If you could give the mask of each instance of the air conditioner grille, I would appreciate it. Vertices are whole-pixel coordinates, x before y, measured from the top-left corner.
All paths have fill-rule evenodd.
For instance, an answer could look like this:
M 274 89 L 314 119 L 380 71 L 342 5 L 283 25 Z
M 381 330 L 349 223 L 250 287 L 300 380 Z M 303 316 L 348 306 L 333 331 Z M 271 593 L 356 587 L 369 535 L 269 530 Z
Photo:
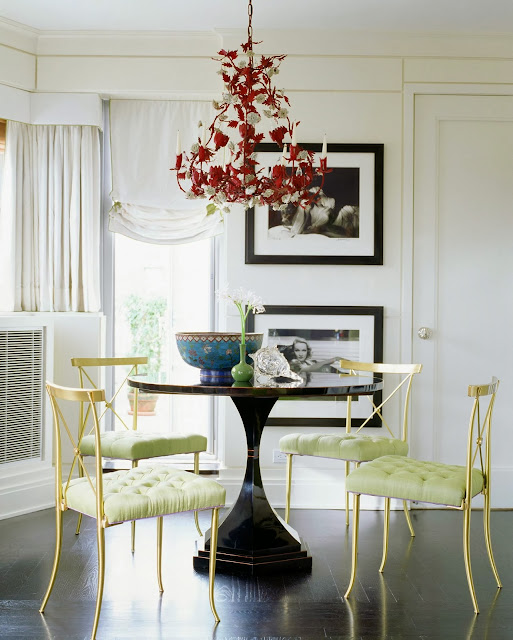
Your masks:
M 9 329 L 0 331 L 0 464 L 22 461 L 41 457 L 42 451 L 43 381 L 43 358 L 44 338 L 43 329 Z

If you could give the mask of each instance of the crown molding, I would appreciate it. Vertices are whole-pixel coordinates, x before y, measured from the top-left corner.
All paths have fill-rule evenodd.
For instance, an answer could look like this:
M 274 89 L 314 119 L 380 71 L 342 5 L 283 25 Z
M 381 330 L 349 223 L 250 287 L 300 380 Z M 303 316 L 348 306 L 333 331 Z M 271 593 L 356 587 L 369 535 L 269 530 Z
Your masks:
M 37 51 L 37 45 L 38 37 L 40 32 L 37 30 L 4 18 L 0 18 L 0 44 L 29 54 L 36 55 Z
M 265 53 L 282 53 L 299 56 L 366 56 L 486 58 L 513 59 L 513 33 L 473 33 L 375 32 L 342 31 L 333 29 L 315 30 L 291 30 L 261 29 L 256 35 L 256 42 L 263 42 L 256 50 Z M 238 48 L 239 44 L 246 39 L 245 29 L 213 29 L 206 31 L 143 31 L 131 30 L 43 31 L 0 17 L 0 44 L 34 55 L 123 56 L 149 57 L 154 56 L 214 56 L 220 48 Z
M 38 39 L 37 54 L 41 56 L 62 55 L 97 56 L 134 56 L 141 57 L 164 56 L 174 56 L 181 57 L 186 56 L 201 57 L 214 55 L 222 45 L 222 38 L 213 31 L 205 32 L 178 32 L 174 31 L 156 32 L 118 31 L 111 32 L 101 31 L 95 32 L 91 31 L 67 32 L 45 32 L 39 35 Z
M 319 30 L 264 30 L 255 33 L 255 41 L 263 43 L 256 47 L 257 53 L 275 54 L 280 53 L 299 56 L 368 56 L 379 57 L 383 56 L 404 57 L 452 57 L 475 58 L 484 57 L 504 59 L 513 59 L 513 34 L 453 33 L 396 32 L 344 31 L 331 29 Z M 232 49 L 237 48 L 246 38 L 244 31 L 239 29 L 218 29 L 216 31 L 222 39 L 224 48 Z

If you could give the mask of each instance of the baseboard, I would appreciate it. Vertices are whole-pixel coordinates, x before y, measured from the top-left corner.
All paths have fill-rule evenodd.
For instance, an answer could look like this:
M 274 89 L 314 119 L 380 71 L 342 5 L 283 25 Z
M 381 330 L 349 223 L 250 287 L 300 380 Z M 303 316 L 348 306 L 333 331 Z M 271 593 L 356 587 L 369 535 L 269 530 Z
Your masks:
M 0 479 L 0 519 L 4 519 L 22 515 L 55 506 L 55 481 L 53 467 L 46 467 L 34 470 L 26 469 L 11 472 Z

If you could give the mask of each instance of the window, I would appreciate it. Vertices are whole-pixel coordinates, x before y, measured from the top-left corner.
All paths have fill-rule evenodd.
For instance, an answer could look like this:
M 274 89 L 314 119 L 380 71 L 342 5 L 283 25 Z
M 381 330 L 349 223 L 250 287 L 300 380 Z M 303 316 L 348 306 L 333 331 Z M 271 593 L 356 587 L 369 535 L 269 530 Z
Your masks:
M 177 350 L 174 334 L 177 330 L 207 331 L 212 327 L 213 275 L 213 238 L 181 245 L 155 245 L 136 241 L 119 234 L 114 235 L 114 356 L 145 355 L 149 357 L 148 374 L 164 382 L 172 371 L 189 371 Z M 178 431 L 203 433 L 209 440 L 209 450 L 213 451 L 212 432 L 213 399 L 208 397 L 156 394 L 156 406 L 152 405 L 153 399 L 139 400 L 138 429 L 154 432 Z M 129 397 L 118 399 L 117 411 L 126 415 L 130 410 Z
M 111 177 L 110 128 L 108 102 L 104 102 L 103 166 L 104 222 L 102 273 L 103 271 L 103 309 L 107 319 L 107 355 L 122 356 L 137 355 L 150 357 L 149 374 L 163 381 L 174 371 L 190 371 L 177 350 L 174 334 L 178 330 L 207 331 L 214 329 L 214 302 L 216 241 L 212 238 L 179 245 L 158 245 L 138 241 L 108 230 L 108 211 L 111 206 Z M 210 397 L 159 394 L 154 408 L 142 405 L 139 398 L 138 429 L 154 432 L 194 432 L 204 434 L 208 440 L 208 451 L 215 453 L 214 422 L 215 400 Z M 126 419 L 131 410 L 128 393 L 116 400 L 116 410 Z M 107 390 L 116 388 L 121 380 L 105 380 Z M 202 454 L 202 466 L 208 457 Z M 176 456 L 172 460 L 182 461 Z

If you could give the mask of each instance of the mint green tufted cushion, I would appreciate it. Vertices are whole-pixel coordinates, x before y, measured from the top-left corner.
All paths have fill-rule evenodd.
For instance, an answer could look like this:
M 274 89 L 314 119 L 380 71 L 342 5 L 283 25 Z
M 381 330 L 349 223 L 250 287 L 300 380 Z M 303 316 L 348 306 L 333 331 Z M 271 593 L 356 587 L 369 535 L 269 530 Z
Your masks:
M 109 524 L 185 511 L 210 508 L 224 505 L 226 490 L 214 480 L 204 478 L 192 473 L 175 469 L 162 465 L 148 467 L 139 467 L 134 469 L 103 474 L 104 509 Z M 95 495 L 86 477 L 72 480 L 65 494 L 67 507 L 96 518 Z
M 328 434 L 303 434 L 295 433 L 286 435 L 280 439 L 280 448 L 282 452 L 302 455 L 323 457 L 362 462 L 371 460 L 384 455 L 408 455 L 408 444 L 400 440 L 383 436 L 370 436 L 355 434 L 336 435 Z
M 450 506 L 460 507 L 465 494 L 466 467 L 449 465 L 435 462 L 424 462 L 402 456 L 384 456 L 352 471 L 346 479 L 346 489 L 351 492 L 424 502 Z M 472 469 L 472 496 L 479 494 L 483 487 L 483 477 L 480 469 Z
M 207 446 L 207 438 L 198 434 L 183 434 L 179 433 L 169 434 L 155 434 L 129 430 L 118 431 L 107 432 L 101 433 L 101 448 L 103 457 L 136 460 L 178 454 L 205 451 Z M 95 435 L 88 435 L 81 440 L 80 450 L 83 456 L 95 455 Z

